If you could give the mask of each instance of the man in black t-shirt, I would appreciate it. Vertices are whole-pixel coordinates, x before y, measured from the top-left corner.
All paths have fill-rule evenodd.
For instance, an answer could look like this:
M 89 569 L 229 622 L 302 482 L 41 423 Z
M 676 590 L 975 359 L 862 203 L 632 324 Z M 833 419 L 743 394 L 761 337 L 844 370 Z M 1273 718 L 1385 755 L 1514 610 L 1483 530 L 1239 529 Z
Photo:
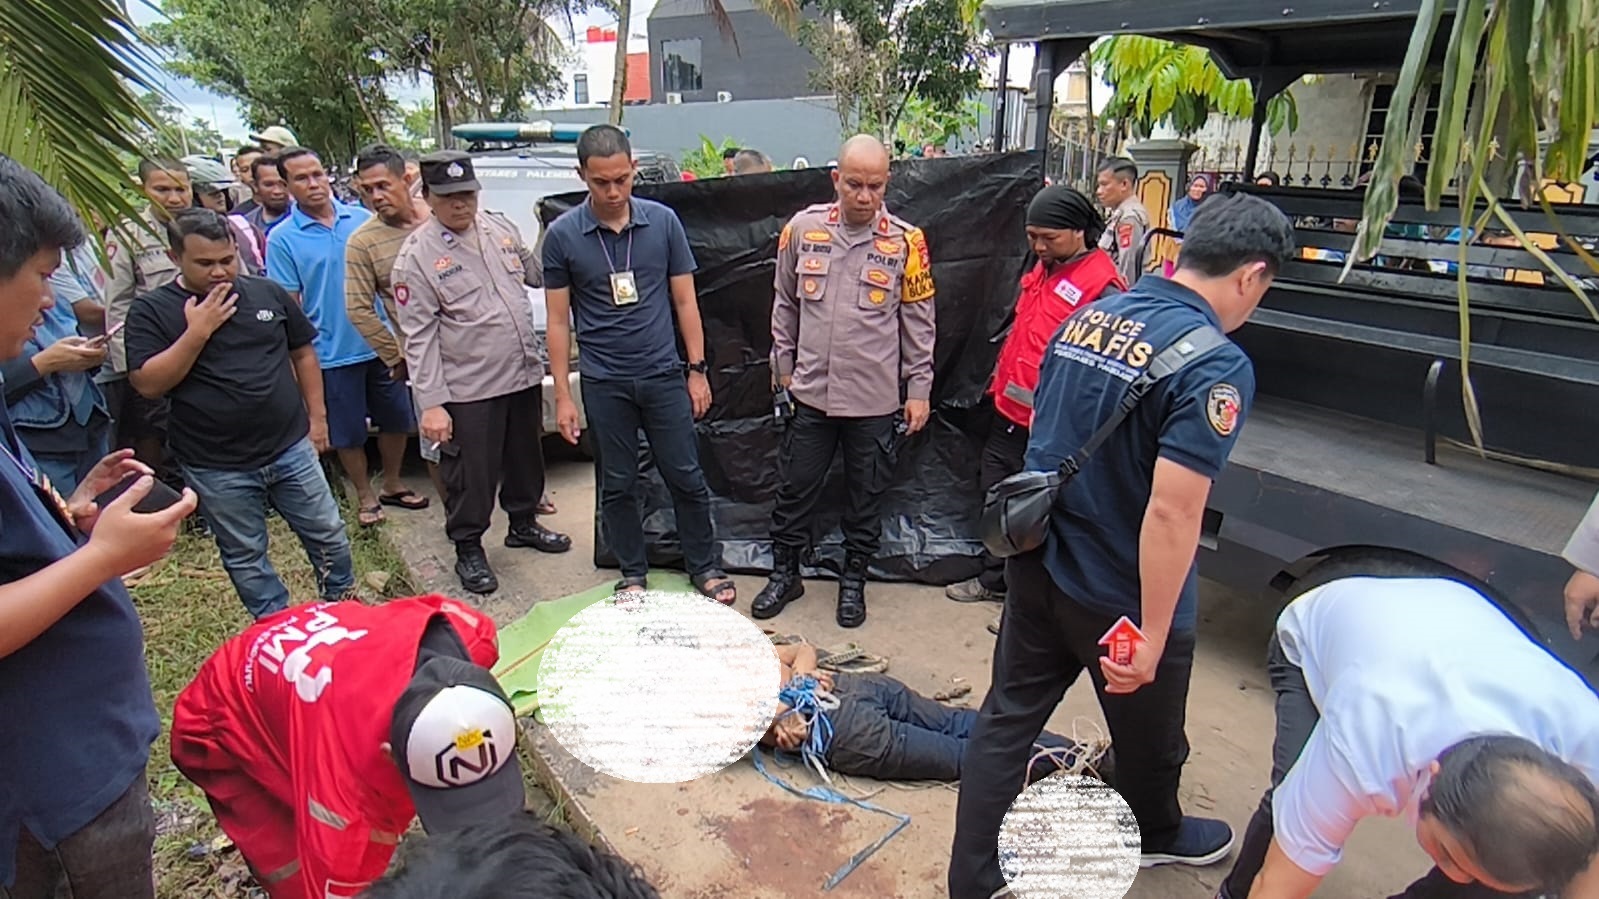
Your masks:
M 338 601 L 354 589 L 353 565 L 344 523 L 318 458 L 329 442 L 320 367 L 311 342 L 317 332 L 297 303 L 272 280 L 240 276 L 236 248 L 226 220 L 215 212 L 191 208 L 167 225 L 179 276 L 174 282 L 137 298 L 129 314 L 126 339 L 130 382 L 142 396 L 170 398 L 169 442 L 214 531 L 223 562 L 246 608 L 258 618 L 289 606 L 289 593 L 267 558 L 266 503 L 275 508 L 307 548 L 322 599 Z

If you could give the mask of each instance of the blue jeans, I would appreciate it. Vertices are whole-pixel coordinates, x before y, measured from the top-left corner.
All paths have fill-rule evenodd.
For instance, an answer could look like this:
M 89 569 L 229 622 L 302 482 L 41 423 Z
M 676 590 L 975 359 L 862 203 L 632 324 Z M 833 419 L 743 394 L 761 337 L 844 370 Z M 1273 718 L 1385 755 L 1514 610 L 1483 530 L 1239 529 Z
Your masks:
M 715 544 L 710 511 L 711 495 L 699 461 L 695 425 L 684 374 L 674 372 L 635 380 L 583 380 L 582 390 L 599 468 L 599 506 L 604 538 L 615 555 L 624 577 L 644 577 L 649 565 L 639 498 L 639 430 L 645 434 L 657 468 L 673 498 L 676 530 L 687 572 L 698 577 L 718 568 L 720 554 Z
M 952 707 L 918 694 L 899 681 L 887 676 L 836 674 L 835 693 L 841 703 L 830 718 L 834 731 L 826 762 L 838 773 L 884 780 L 960 780 L 964 753 L 978 715 L 977 710 Z M 1062 750 L 1065 756 L 1075 758 L 1076 744 L 1068 738 L 1044 731 L 1035 742 L 1035 747 Z M 1057 770 L 1058 766 L 1047 757 L 1035 760 L 1030 780 Z
M 310 439 L 301 439 L 262 468 L 242 471 L 183 467 L 184 477 L 199 497 L 202 512 L 213 529 L 223 563 L 246 609 L 258 618 L 289 607 L 288 590 L 268 559 L 267 503 L 277 511 L 302 542 L 315 574 L 321 599 L 339 600 L 354 588 L 353 562 L 345 524 Z

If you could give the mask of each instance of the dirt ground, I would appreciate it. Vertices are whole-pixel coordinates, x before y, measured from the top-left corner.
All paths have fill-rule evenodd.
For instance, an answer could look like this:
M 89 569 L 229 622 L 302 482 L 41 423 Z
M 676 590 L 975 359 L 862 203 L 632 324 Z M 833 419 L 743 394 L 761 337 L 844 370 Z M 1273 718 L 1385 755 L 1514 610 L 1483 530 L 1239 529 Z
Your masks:
M 805 897 L 928 899 L 947 895 L 944 885 L 956 794 L 951 788 L 883 788 L 868 801 L 910 817 L 912 823 L 832 890 L 822 891 L 828 876 L 894 826 L 893 819 L 855 808 L 797 798 L 762 778 L 747 759 L 691 784 L 639 785 L 600 775 L 576 762 L 535 725 L 533 735 L 544 779 L 575 825 L 595 828 L 604 840 L 642 868 L 667 899 L 799 899 Z M 1201 640 L 1192 681 L 1187 728 L 1192 748 L 1181 795 L 1188 812 L 1224 818 L 1241 834 L 1269 775 L 1273 701 L 1264 676 L 1263 654 L 1274 611 L 1203 584 Z M 831 649 L 850 641 L 890 659 L 889 673 L 929 696 L 961 679 L 973 688 L 965 701 L 976 707 L 988 685 L 993 639 L 985 627 L 998 606 L 951 603 L 937 587 L 872 583 L 868 590 L 870 616 L 865 626 L 847 633 L 833 624 L 834 583 L 813 580 L 805 597 L 766 624 Z M 560 459 L 551 463 L 550 490 L 559 511 L 545 523 L 573 536 L 573 552 L 555 557 L 501 546 L 505 521 L 500 517 L 484 543 L 503 586 L 480 604 L 505 625 L 541 600 L 565 596 L 617 576 L 592 567 L 593 472 L 590 463 Z M 1401 821 L 1361 824 L 1341 864 L 1317 896 L 1352 899 L 1393 894 L 1426 870 L 1425 858 Z M 460 595 L 438 504 L 420 513 L 389 510 L 389 530 L 425 588 Z M 1142 871 L 1128 895 L 1134 899 L 1212 896 L 1229 863 L 1203 869 L 1169 867 Z M 1102 722 L 1086 679 L 1074 687 L 1050 724 L 1057 732 L 1092 735 Z M 763 580 L 740 576 L 738 608 L 745 611 Z M 844 792 L 860 796 L 884 785 L 857 779 L 843 783 Z M 776 772 L 803 790 L 818 781 L 792 768 Z

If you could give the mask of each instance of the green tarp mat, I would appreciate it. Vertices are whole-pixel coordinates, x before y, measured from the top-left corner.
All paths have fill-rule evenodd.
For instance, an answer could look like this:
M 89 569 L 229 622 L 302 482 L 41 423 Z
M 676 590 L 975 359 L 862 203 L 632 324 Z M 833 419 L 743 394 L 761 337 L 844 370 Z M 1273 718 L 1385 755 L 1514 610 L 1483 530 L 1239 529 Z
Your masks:
M 538 603 L 523 617 L 499 630 L 499 662 L 492 672 L 511 701 L 518 716 L 534 715 L 538 708 L 538 668 L 544 650 L 558 630 L 579 613 L 590 606 L 613 596 L 615 580 L 611 580 L 579 593 Z M 687 575 L 681 572 L 651 570 L 648 575 L 652 591 L 696 593 Z

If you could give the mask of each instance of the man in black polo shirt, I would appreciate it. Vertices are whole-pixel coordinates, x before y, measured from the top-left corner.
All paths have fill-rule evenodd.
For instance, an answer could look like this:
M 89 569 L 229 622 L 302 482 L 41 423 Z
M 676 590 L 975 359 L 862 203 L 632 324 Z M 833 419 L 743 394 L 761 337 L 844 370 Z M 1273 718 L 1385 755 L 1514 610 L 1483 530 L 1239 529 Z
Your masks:
M 155 827 L 144 774 L 151 744 L 161 730 L 145 667 L 142 627 L 119 576 L 160 559 L 171 548 L 182 520 L 196 508 L 191 492 L 162 511 L 142 515 L 131 510 L 154 486 L 149 467 L 135 461 L 130 448 L 109 455 L 88 473 L 70 499 L 60 497 L 41 473 L 0 405 L 0 760 L 0 894 L 21 899 L 46 899 L 69 891 L 78 899 L 148 899 L 154 895 L 151 855 Z M 53 301 L 48 279 L 66 251 L 81 245 L 86 236 L 71 206 L 37 176 L 8 158 L 0 155 L 0 360 L 18 357 Z M 102 510 L 93 499 L 132 473 L 143 477 Z
M 210 210 L 194 209 L 179 214 L 167 228 L 180 275 L 175 282 L 136 299 L 126 327 L 130 382 L 145 397 L 171 396 L 169 442 L 215 533 L 222 560 L 245 607 L 258 618 L 287 607 L 291 597 L 267 557 L 267 503 L 271 504 L 305 545 L 323 600 L 341 600 L 355 587 L 351 554 L 344 523 L 318 458 L 329 442 L 320 368 L 311 342 L 316 332 L 299 305 L 273 280 L 239 276 L 237 255 L 226 220 Z
M 1242 195 L 1209 199 L 1194 215 L 1171 280 L 1147 274 L 1130 291 L 1086 305 L 1068 318 L 1044 351 L 1024 471 L 1051 471 L 1077 451 L 1120 404 L 1130 383 L 1148 370 L 1156 356 L 1199 327 L 1220 343 L 1158 383 L 1057 497 L 1044 547 L 1008 560 L 1008 587 L 991 682 L 964 756 L 949 880 L 950 899 L 987 899 L 1004 885 L 997 852 L 999 826 L 1021 785 L 1034 740 L 1072 683 L 1087 670 L 1094 685 L 1116 752 L 1115 786 L 1138 821 L 1142 840 L 1141 865 L 1216 863 L 1230 853 L 1234 834 L 1224 821 L 1184 816 L 1177 794 L 1188 747 L 1184 727 L 1197 624 L 1197 580 L 1194 561 L 1209 489 L 1226 463 L 1255 389 L 1251 362 L 1239 347 L 1219 335 L 1243 326 L 1294 247 L 1290 223 L 1275 207 L 1258 198 Z M 1145 635 L 1124 661 L 1102 656 L 1100 643 L 1124 615 Z
M 736 598 L 734 582 L 721 571 L 710 515 L 710 492 L 698 459 L 695 423 L 712 404 L 702 327 L 693 275 L 696 265 L 680 220 L 667 205 L 631 197 L 635 166 L 626 134 L 610 125 L 588 127 L 577 143 L 578 171 L 589 189 L 589 199 L 554 221 L 544 234 L 543 259 L 548 315 L 547 340 L 560 430 L 569 443 L 578 442 L 577 411 L 569 388 L 570 314 L 575 316 L 584 397 L 600 470 L 600 515 L 604 536 L 619 560 L 622 575 L 617 590 L 644 590 L 648 563 L 637 489 L 639 472 L 638 433 L 642 427 L 674 503 L 676 526 L 687 570 L 700 593 L 730 606 Z M 687 368 L 677 352 L 674 313 L 689 358 Z

